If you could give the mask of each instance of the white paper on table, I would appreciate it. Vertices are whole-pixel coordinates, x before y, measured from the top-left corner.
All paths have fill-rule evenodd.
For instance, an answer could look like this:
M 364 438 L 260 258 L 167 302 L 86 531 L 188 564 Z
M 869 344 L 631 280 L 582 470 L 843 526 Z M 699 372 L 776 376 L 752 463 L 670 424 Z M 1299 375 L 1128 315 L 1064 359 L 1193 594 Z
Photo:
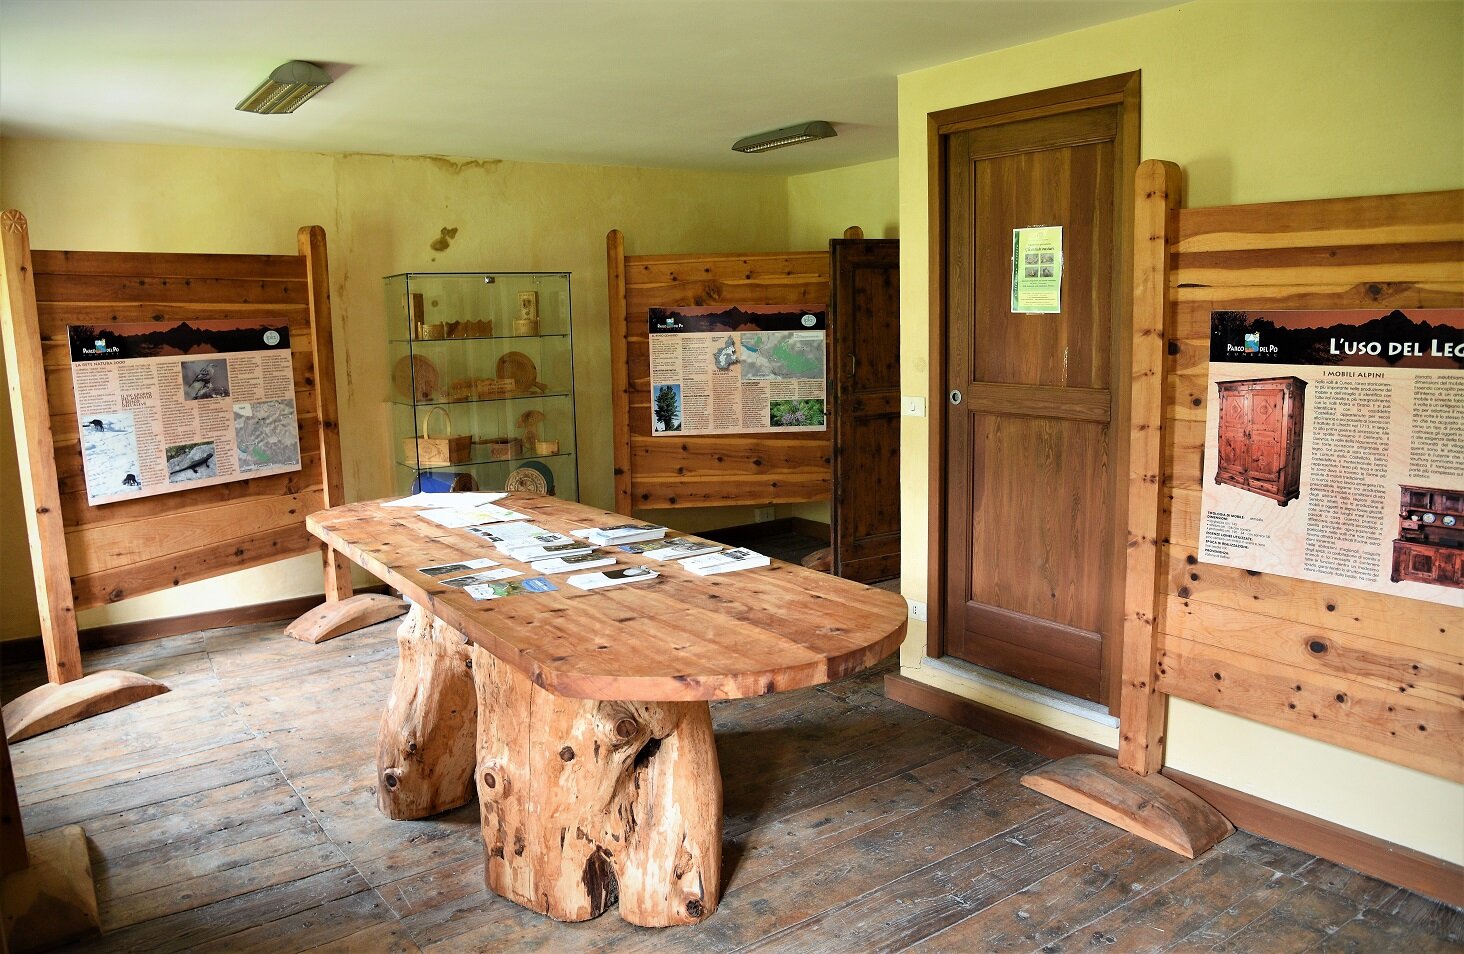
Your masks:
M 525 515 L 490 504 L 472 509 L 442 508 L 418 511 L 418 516 L 446 528 L 463 528 L 498 522 L 525 519 Z
M 411 496 L 384 503 L 386 507 L 427 507 L 445 509 L 470 509 L 493 503 L 509 495 L 504 492 L 421 492 Z M 450 507 L 443 506 L 450 503 Z
M 453 576 L 467 571 L 499 566 L 497 561 L 485 557 L 468 560 L 419 568 L 418 572 L 428 576 L 435 577 Z

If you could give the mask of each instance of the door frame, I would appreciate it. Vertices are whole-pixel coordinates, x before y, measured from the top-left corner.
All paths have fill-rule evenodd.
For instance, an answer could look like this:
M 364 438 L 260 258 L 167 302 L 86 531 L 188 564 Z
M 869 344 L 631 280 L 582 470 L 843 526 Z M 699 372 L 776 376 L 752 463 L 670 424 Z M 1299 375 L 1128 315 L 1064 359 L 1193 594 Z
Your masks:
M 930 370 L 928 575 L 926 656 L 937 659 L 946 654 L 943 609 L 947 585 L 946 494 L 949 485 L 945 441 L 948 384 L 947 357 L 948 308 L 947 297 L 946 137 L 967 130 L 1120 103 L 1119 172 L 1115 177 L 1119 239 L 1111 334 L 1113 364 L 1110 426 L 1114 441 L 1113 493 L 1114 511 L 1110 516 L 1110 558 L 1116 573 L 1126 564 L 1128 458 L 1132 324 L 1134 223 L 1134 174 L 1139 165 L 1140 71 L 1135 71 L 971 105 L 949 108 L 927 114 L 927 128 Z M 1101 678 L 1110 712 L 1118 712 L 1123 626 L 1123 598 L 1115 598 L 1105 615 Z

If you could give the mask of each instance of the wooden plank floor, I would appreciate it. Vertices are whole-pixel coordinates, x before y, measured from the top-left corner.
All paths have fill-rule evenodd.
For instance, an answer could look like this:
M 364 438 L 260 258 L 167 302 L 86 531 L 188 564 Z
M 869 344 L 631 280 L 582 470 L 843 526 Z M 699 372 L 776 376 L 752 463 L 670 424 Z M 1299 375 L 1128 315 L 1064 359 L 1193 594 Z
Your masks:
M 13 746 L 24 819 L 32 836 L 79 822 L 89 835 L 106 935 L 75 951 L 660 951 L 932 952 L 1067 951 L 1460 951 L 1464 920 L 1459 911 L 1242 832 L 1199 861 L 1191 863 L 1020 787 L 1019 778 L 1043 759 L 883 698 L 878 674 L 768 698 L 712 705 L 726 786 L 725 897 L 717 914 L 700 926 L 659 931 L 628 927 L 614 912 L 584 924 L 557 924 L 486 893 L 475 804 L 424 822 L 391 822 L 376 812 L 373 789 L 375 730 L 396 662 L 392 623 L 313 647 L 283 637 L 277 625 L 221 629 L 87 654 L 88 670 L 120 666 L 165 680 L 173 692 Z M 4 667 L 6 699 L 41 681 L 37 664 Z

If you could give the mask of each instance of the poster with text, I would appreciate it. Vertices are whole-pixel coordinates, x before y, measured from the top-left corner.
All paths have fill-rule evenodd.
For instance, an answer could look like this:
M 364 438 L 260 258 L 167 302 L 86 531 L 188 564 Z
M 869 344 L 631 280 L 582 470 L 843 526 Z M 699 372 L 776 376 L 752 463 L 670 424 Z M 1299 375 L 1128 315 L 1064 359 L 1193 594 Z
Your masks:
M 826 319 L 824 306 L 743 305 L 735 306 L 650 308 L 649 319 L 652 435 L 661 436 L 724 433 L 826 431 Z
M 1044 226 L 1013 229 L 1012 260 L 1011 312 L 1017 314 L 1055 314 L 1061 312 L 1061 292 L 1063 265 L 1062 226 Z
M 1199 550 L 1199 561 L 1457 606 L 1464 606 L 1464 310 L 1216 311 L 1212 313 Z
M 93 505 L 297 470 L 301 467 L 289 333 L 286 322 L 202 321 L 68 326 L 71 367 L 88 500 Z

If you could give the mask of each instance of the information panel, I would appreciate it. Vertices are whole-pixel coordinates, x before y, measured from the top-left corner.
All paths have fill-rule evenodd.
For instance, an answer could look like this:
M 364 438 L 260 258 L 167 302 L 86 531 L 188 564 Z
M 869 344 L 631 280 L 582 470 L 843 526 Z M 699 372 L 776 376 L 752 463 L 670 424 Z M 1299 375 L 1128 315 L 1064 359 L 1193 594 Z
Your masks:
M 92 505 L 297 470 L 301 467 L 288 325 L 282 322 L 187 321 L 167 323 L 120 323 L 101 327 L 68 325 L 71 365 L 88 499 Z
M 1199 561 L 1464 607 L 1464 310 L 1370 311 L 1212 312 Z
M 826 431 L 826 313 L 823 305 L 794 309 L 784 305 L 744 305 L 738 306 L 649 308 L 649 320 L 652 433 L 655 437 L 695 434 L 812 431 Z

